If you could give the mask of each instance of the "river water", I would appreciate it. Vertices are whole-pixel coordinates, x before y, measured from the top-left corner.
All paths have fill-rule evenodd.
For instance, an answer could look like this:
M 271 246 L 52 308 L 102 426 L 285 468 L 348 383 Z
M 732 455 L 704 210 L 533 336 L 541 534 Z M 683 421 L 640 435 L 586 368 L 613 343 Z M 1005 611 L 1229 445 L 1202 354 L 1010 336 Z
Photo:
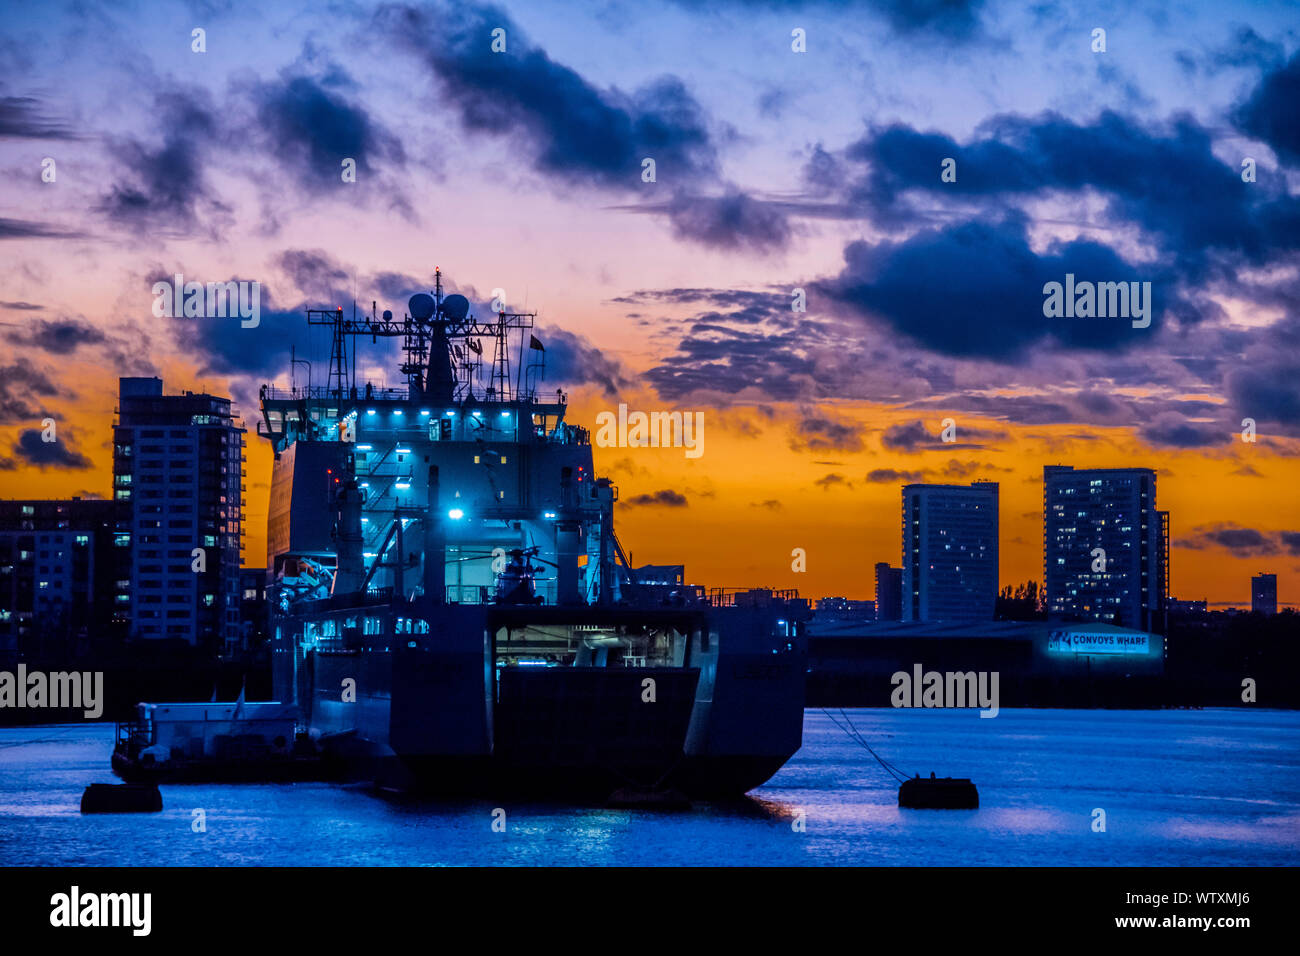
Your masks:
M 91 782 L 116 782 L 108 768 L 114 728 L 101 724 L 0 728 L 0 865 L 1019 865 L 1293 865 L 1300 861 L 1300 712 L 1237 709 L 1190 711 L 1003 710 L 989 720 L 972 710 L 847 710 L 855 726 L 883 757 L 909 772 L 971 777 L 980 789 L 981 809 L 974 811 L 899 810 L 896 784 L 867 752 L 817 709 L 806 712 L 803 749 L 773 779 L 736 805 L 702 804 L 680 813 L 579 808 L 547 804 L 409 801 L 380 797 L 366 786 L 307 783 L 276 785 L 163 785 L 164 812 L 144 815 L 80 815 L 80 792 Z

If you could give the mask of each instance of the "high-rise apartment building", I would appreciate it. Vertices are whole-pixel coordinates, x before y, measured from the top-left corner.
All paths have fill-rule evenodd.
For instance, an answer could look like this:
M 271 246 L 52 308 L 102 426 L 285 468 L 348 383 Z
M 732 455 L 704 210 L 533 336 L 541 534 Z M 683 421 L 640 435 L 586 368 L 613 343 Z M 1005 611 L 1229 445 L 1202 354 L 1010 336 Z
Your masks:
M 1160 630 L 1168 595 L 1168 513 L 1156 510 L 1156 473 L 1149 468 L 1075 469 L 1070 466 L 1044 466 L 1044 572 L 1048 615 L 1071 620 L 1093 620 L 1146 631 Z
M 1252 599 L 1252 611 L 1274 616 L 1277 612 L 1277 583 L 1276 574 L 1270 573 L 1262 573 L 1252 577 L 1251 587 Z
M 992 621 L 999 583 L 999 485 L 995 482 L 977 481 L 968 486 L 933 484 L 909 484 L 902 488 L 902 621 Z
M 182 638 L 195 645 L 219 651 L 236 648 L 240 641 L 240 577 L 242 542 L 244 432 L 229 399 L 205 394 L 165 395 L 159 378 L 124 378 L 120 380 L 119 419 L 114 432 L 114 498 L 124 505 L 117 531 L 120 545 L 129 550 L 129 586 L 122 590 L 132 637 L 140 639 Z

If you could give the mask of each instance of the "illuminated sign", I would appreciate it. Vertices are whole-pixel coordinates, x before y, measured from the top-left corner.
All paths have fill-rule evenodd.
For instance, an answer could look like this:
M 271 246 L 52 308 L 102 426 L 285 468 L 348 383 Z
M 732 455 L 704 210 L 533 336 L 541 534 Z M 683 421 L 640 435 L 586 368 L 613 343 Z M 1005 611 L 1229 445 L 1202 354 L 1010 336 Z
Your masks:
M 1099 655 L 1144 655 L 1149 653 L 1149 635 L 1145 633 L 1126 633 L 1056 630 L 1049 633 L 1047 648 L 1048 652 Z

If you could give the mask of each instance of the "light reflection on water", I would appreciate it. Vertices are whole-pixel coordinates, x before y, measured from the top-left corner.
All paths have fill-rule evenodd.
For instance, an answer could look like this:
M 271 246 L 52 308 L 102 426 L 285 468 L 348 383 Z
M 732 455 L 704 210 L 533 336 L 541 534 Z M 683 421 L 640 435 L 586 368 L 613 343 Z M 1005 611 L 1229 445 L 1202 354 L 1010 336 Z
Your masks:
M 894 781 L 819 710 L 806 713 L 804 748 L 772 781 L 735 805 L 701 804 L 687 813 L 595 809 L 484 800 L 455 803 L 383 799 L 363 785 L 165 785 L 162 814 L 81 816 L 77 805 L 86 783 L 114 780 L 107 768 L 114 731 L 110 724 L 0 729 L 0 864 L 179 865 L 826 865 L 1294 865 L 1300 858 L 1300 713 L 1236 709 L 1197 711 L 1091 711 L 1003 710 L 996 719 L 979 719 L 975 711 L 849 710 L 857 729 L 889 760 L 908 772 L 972 777 L 980 789 L 981 810 L 954 812 L 901 810 Z M 506 810 L 506 833 L 492 832 L 492 810 Z M 205 810 L 207 833 L 192 832 L 193 809 Z M 1106 810 L 1106 833 L 1092 832 L 1093 810 Z

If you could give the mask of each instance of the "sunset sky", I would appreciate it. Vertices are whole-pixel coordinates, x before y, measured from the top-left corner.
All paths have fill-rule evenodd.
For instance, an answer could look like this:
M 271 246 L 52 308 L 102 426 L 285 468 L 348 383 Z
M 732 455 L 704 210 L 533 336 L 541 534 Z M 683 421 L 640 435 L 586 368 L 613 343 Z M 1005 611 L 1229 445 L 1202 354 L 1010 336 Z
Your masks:
M 401 315 L 411 294 L 431 288 L 434 267 L 484 315 L 496 287 L 512 309 L 537 310 L 550 387 L 570 392 L 570 421 L 590 427 L 605 408 L 703 410 L 706 453 L 692 460 L 679 449 L 595 449 L 597 467 L 620 487 L 619 536 L 636 563 L 684 563 L 692 583 L 799 588 L 805 596 L 872 597 L 872 564 L 900 561 L 900 486 L 907 481 L 1001 482 L 1001 583 L 1042 578 L 1042 465 L 1156 467 L 1159 508 L 1171 511 L 1173 596 L 1248 605 L 1251 573 L 1276 571 L 1281 604 L 1300 603 L 1300 26 L 1294 3 L 704 2 L 266 3 L 252 14 L 221 3 L 0 4 L 0 497 L 108 496 L 118 375 L 161 375 L 167 393 L 201 389 L 235 397 L 248 427 L 248 562 L 263 556 L 271 451 L 254 433 L 259 384 L 287 381 L 291 345 L 323 382 L 329 339 L 306 326 L 301 309 L 377 302 Z M 261 326 L 241 329 L 238 319 L 155 318 L 151 285 L 178 272 L 200 282 L 237 278 L 261 283 Z M 1069 273 L 1084 281 L 1151 281 L 1156 309 L 1146 330 L 1122 318 L 1044 318 L 1042 286 Z M 379 348 L 361 360 L 376 381 L 400 383 L 389 352 Z M 39 441 L 43 418 L 58 421 L 58 443 Z M 791 549 L 807 549 L 807 573 L 791 572 Z M 957 442 L 939 441 L 942 419 L 956 421 Z M 956 159 L 956 182 L 940 181 L 946 157 Z M 1244 418 L 1256 421 L 1257 442 L 1241 440 Z M 807 312 L 791 311 L 793 290 L 805 290 Z M 655 159 L 656 182 L 642 181 L 644 158 Z M 354 158 L 356 182 L 339 173 Z

